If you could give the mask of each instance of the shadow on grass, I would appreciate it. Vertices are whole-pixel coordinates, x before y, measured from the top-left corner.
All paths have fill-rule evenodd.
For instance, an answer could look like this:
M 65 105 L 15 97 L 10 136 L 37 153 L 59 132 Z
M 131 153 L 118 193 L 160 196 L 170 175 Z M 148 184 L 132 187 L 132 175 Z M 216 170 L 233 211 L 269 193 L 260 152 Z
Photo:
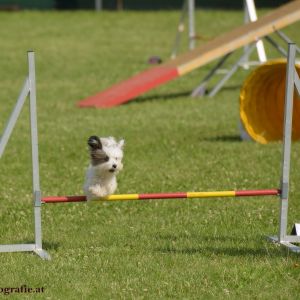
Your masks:
M 238 248 L 239 247 L 234 247 L 214 246 L 216 247 L 208 246 L 202 246 L 204 247 L 198 246 L 200 247 L 182 248 L 170 247 L 166 247 L 156 248 L 155 251 L 160 252 L 166 254 L 173 254 L 192 255 L 199 254 L 209 256 L 213 255 L 240 256 L 268 257 L 271 256 L 282 257 L 282 253 L 276 248 L 273 250 L 268 249 L 268 252 L 265 248 L 256 249 L 248 247 Z
M 225 135 L 221 136 L 218 136 L 206 138 L 203 139 L 203 141 L 214 142 L 242 142 L 242 140 L 240 136 L 238 135 Z
M 234 242 L 245 243 L 247 239 L 235 236 L 203 236 L 200 234 L 183 234 L 185 233 L 177 234 L 170 234 L 166 233 L 168 234 L 159 234 L 155 236 L 156 239 L 160 239 L 165 241 L 169 241 L 186 240 L 192 240 L 210 242 L 220 242 L 224 243 L 225 242 Z
M 184 91 L 175 93 L 161 94 L 157 94 L 146 96 L 140 96 L 125 103 L 123 104 L 125 105 L 129 105 L 132 103 L 142 103 L 150 101 L 161 100 L 167 101 L 170 100 L 183 97 L 188 97 L 192 98 L 191 96 L 193 90 L 187 90 L 189 91 Z M 231 86 L 226 86 L 221 89 L 223 90 L 235 90 L 240 89 L 240 85 L 233 85 Z M 207 96 L 210 91 L 208 88 L 203 96 L 199 96 L 193 97 L 193 99 L 197 100 L 201 99 L 206 96 Z
M 191 91 L 185 91 L 183 92 L 176 93 L 162 94 L 158 94 L 147 96 L 141 96 L 134 99 L 130 101 L 125 103 L 125 105 L 129 105 L 132 103 L 144 103 L 149 101 L 149 102 L 157 100 L 162 100 L 166 101 L 178 98 L 184 97 L 188 97 L 191 93 Z
M 271 256 L 276 257 L 282 257 L 282 251 L 278 251 L 278 247 L 276 247 L 270 243 L 270 247 L 266 249 L 263 245 L 263 241 L 267 241 L 265 236 L 261 236 L 261 247 L 257 248 L 249 247 L 245 246 L 248 239 L 234 236 L 221 236 L 215 237 L 211 236 L 191 235 L 183 235 L 185 234 L 175 235 L 167 234 L 165 235 L 158 235 L 157 238 L 162 240 L 165 242 L 170 243 L 174 242 L 184 244 L 186 240 L 190 240 L 199 241 L 199 245 L 195 247 L 188 247 L 172 245 L 167 245 L 163 247 L 159 247 L 154 249 L 154 251 L 159 252 L 166 254 L 198 255 L 199 254 L 208 256 L 215 255 L 238 256 L 242 256 L 267 257 Z M 226 247 L 226 243 L 234 243 L 238 246 L 227 245 Z M 210 246 L 200 244 L 204 242 Z
M 61 246 L 60 245 L 59 243 L 56 243 L 44 241 L 43 244 L 43 248 L 46 250 L 59 250 L 57 249 Z

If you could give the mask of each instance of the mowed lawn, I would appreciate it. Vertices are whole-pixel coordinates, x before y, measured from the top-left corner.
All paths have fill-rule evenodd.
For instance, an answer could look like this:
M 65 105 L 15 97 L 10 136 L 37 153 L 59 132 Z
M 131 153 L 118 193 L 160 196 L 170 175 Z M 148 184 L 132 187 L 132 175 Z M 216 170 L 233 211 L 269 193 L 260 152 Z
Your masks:
M 33 49 L 36 53 L 37 96 L 41 186 L 43 195 L 80 195 L 88 162 L 87 139 L 90 135 L 111 136 L 126 139 L 124 169 L 119 176 L 118 193 L 137 193 L 279 188 L 281 172 L 282 143 L 264 145 L 239 140 L 239 91 L 244 79 L 250 74 L 251 70 L 240 69 L 214 98 L 190 98 L 190 93 L 211 68 L 211 64 L 153 90 L 130 103 L 110 109 L 78 109 L 78 101 L 149 67 L 146 62 L 151 55 L 160 55 L 164 61 L 169 59 L 180 15 L 180 11 L 136 12 L 37 12 L 24 11 L 14 13 L 0 12 L 1 55 L 0 60 L 0 132 L 2 132 L 15 103 L 27 73 L 27 50 Z M 0 258 L 0 298 L 6 289 L 24 286 L 44 289 L 33 296 L 42 299 L 211 299 L 215 298 L 248 299 L 300 299 L 300 257 L 268 242 L 265 236 L 278 234 L 279 202 L 277 197 L 244 198 L 228 198 L 102 203 L 97 204 L 75 203 L 42 206 L 43 245 L 52 257 L 52 261 L 44 261 L 32 253 L 1 253 Z M 29 243 L 34 241 L 28 107 L 23 110 L 0 164 L 0 243 Z M 243 11 L 198 10 L 196 18 L 199 45 L 243 23 Z M 288 230 L 299 220 L 300 204 L 299 143 L 294 143 L 292 150 L 291 186 Z M 299 22 L 283 30 L 291 39 L 300 44 Z M 267 57 L 279 57 L 275 49 L 266 44 Z M 8 297 L 13 299 L 33 297 L 30 293 L 13 294 Z M 180 51 L 187 51 L 187 35 L 185 31 Z M 232 56 L 227 67 L 236 61 L 241 54 L 241 50 Z M 209 87 L 212 87 L 223 75 L 217 75 Z M 258 15 L 264 15 L 268 10 L 259 10 Z

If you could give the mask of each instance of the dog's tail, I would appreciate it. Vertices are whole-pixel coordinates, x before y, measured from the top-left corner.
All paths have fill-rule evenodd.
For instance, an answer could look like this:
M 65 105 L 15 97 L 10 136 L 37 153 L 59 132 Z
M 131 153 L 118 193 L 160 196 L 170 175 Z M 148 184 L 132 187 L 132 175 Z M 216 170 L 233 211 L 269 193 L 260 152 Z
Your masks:
M 90 137 L 89 137 L 88 141 L 88 145 L 89 145 L 91 149 L 95 150 L 98 149 L 102 149 L 102 144 L 98 136 L 92 136 Z

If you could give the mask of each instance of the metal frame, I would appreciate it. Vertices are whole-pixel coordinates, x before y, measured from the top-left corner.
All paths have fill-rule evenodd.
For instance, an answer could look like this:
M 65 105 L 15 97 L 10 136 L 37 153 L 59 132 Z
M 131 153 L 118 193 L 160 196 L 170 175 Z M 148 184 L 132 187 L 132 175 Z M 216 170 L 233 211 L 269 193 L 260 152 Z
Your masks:
M 256 42 L 246 46 L 243 53 L 238 59 L 232 66 L 230 70 L 226 72 L 226 73 L 215 85 L 208 94 L 210 98 L 216 95 L 222 88 L 225 84 L 234 74 L 238 69 L 240 67 L 244 65 L 245 61 L 254 50 L 257 45 Z M 205 95 L 207 91 L 207 86 L 212 77 L 218 72 L 228 58 L 233 52 L 230 52 L 222 57 L 219 62 L 217 62 L 216 66 L 212 68 L 196 88 L 191 92 L 191 97 L 200 97 Z M 288 55 L 286 50 L 277 43 L 274 39 L 269 36 L 265 36 L 264 39 L 272 45 L 279 53 L 285 57 Z M 289 39 L 286 35 L 280 31 L 274 28 L 274 32 L 286 43 L 289 44 L 293 42 Z M 296 49 L 300 54 L 299 48 L 295 45 Z
M 256 44 L 254 43 L 253 43 L 248 46 L 248 47 L 237 61 L 232 67 L 224 76 L 214 87 L 209 93 L 208 96 L 211 97 L 215 96 L 224 85 L 233 75 L 238 69 L 242 63 L 244 63 L 246 58 L 249 57 L 250 53 L 255 49 Z
M 103 8 L 103 1 L 101 0 L 95 0 L 95 10 L 97 11 L 101 11 Z
M 179 22 L 177 29 L 177 32 L 172 50 L 171 57 L 173 59 L 176 57 L 179 47 L 181 40 L 181 34 L 184 30 L 184 23 L 186 15 L 187 14 L 188 14 L 189 38 L 189 49 L 191 50 L 195 48 L 195 16 L 194 18 L 195 12 L 195 0 L 184 0 L 183 3 L 182 10 Z
M 281 188 L 280 203 L 279 229 L 278 236 L 269 237 L 270 240 L 278 243 L 289 248 L 291 251 L 300 253 L 300 247 L 293 244 L 294 243 L 300 243 L 300 236 L 287 234 L 288 212 L 289 186 L 290 168 L 291 150 L 292 130 L 293 108 L 293 97 L 295 87 L 300 96 L 300 82 L 299 77 L 295 68 L 296 52 L 296 45 L 290 42 L 288 49 L 288 57 L 286 75 L 285 101 L 284 124 L 283 143 L 282 166 Z
M 221 89 L 224 85 L 233 75 L 238 69 L 245 61 L 253 51 L 255 48 L 256 44 L 252 43 L 245 48 L 243 53 L 240 57 L 234 64 L 229 71 L 227 71 L 225 75 L 219 81 L 208 94 L 208 97 L 212 97 L 216 95 Z M 200 83 L 199 86 L 194 89 L 191 94 L 191 97 L 197 97 L 205 95 L 207 88 L 207 86 L 211 78 L 220 70 L 221 66 L 223 66 L 228 57 L 234 53 L 230 52 L 222 57 L 220 60 L 204 78 Z
M 179 48 L 181 40 L 181 35 L 184 30 L 185 25 L 184 22 L 187 14 L 188 16 L 188 25 L 189 33 L 188 31 L 189 45 L 189 49 L 192 50 L 195 48 L 195 39 L 196 35 L 195 24 L 195 0 L 184 0 L 183 2 L 181 14 L 177 28 L 177 32 L 171 54 L 171 58 L 173 59 L 177 56 L 177 52 Z M 256 8 L 255 5 L 254 0 L 243 0 L 244 12 L 244 23 L 253 22 L 257 20 Z M 263 43 L 261 39 L 255 42 L 259 61 L 258 63 L 264 63 L 267 59 Z M 254 63 L 253 62 L 249 62 L 249 53 L 248 51 L 249 45 L 244 47 L 245 56 L 244 57 L 243 65 L 245 68 L 249 68 L 249 65 Z
M 40 186 L 39 169 L 38 146 L 37 114 L 36 109 L 36 91 L 35 68 L 35 55 L 33 51 L 28 51 L 28 65 L 29 67 L 28 74 L 14 109 L 7 124 L 0 141 L 0 158 L 1 158 L 11 134 L 26 100 L 26 99 L 29 94 L 30 114 L 31 142 L 32 162 L 32 175 L 34 215 L 35 242 L 31 244 L 20 244 L 0 245 L 0 252 L 12 252 L 33 251 L 43 259 L 47 260 L 51 259 L 49 255 L 42 247 L 42 235 L 41 212 L 41 197 Z

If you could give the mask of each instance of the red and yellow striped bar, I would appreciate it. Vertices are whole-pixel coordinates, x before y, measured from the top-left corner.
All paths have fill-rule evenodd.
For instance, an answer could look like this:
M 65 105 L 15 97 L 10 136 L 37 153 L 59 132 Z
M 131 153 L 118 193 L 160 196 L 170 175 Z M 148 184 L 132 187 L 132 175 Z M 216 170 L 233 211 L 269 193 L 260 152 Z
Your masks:
M 210 198 L 233 197 L 246 197 L 269 196 L 279 196 L 281 192 L 279 189 L 265 189 L 263 190 L 248 190 L 226 191 L 220 191 L 198 192 L 187 192 L 165 193 L 136 194 L 118 194 L 112 195 L 102 198 L 92 200 L 92 202 L 103 201 L 120 201 L 143 200 L 175 199 L 190 198 Z M 56 203 L 79 202 L 86 202 L 86 196 L 82 195 L 83 196 L 52 196 L 44 197 L 40 200 L 45 204 L 50 203 Z

